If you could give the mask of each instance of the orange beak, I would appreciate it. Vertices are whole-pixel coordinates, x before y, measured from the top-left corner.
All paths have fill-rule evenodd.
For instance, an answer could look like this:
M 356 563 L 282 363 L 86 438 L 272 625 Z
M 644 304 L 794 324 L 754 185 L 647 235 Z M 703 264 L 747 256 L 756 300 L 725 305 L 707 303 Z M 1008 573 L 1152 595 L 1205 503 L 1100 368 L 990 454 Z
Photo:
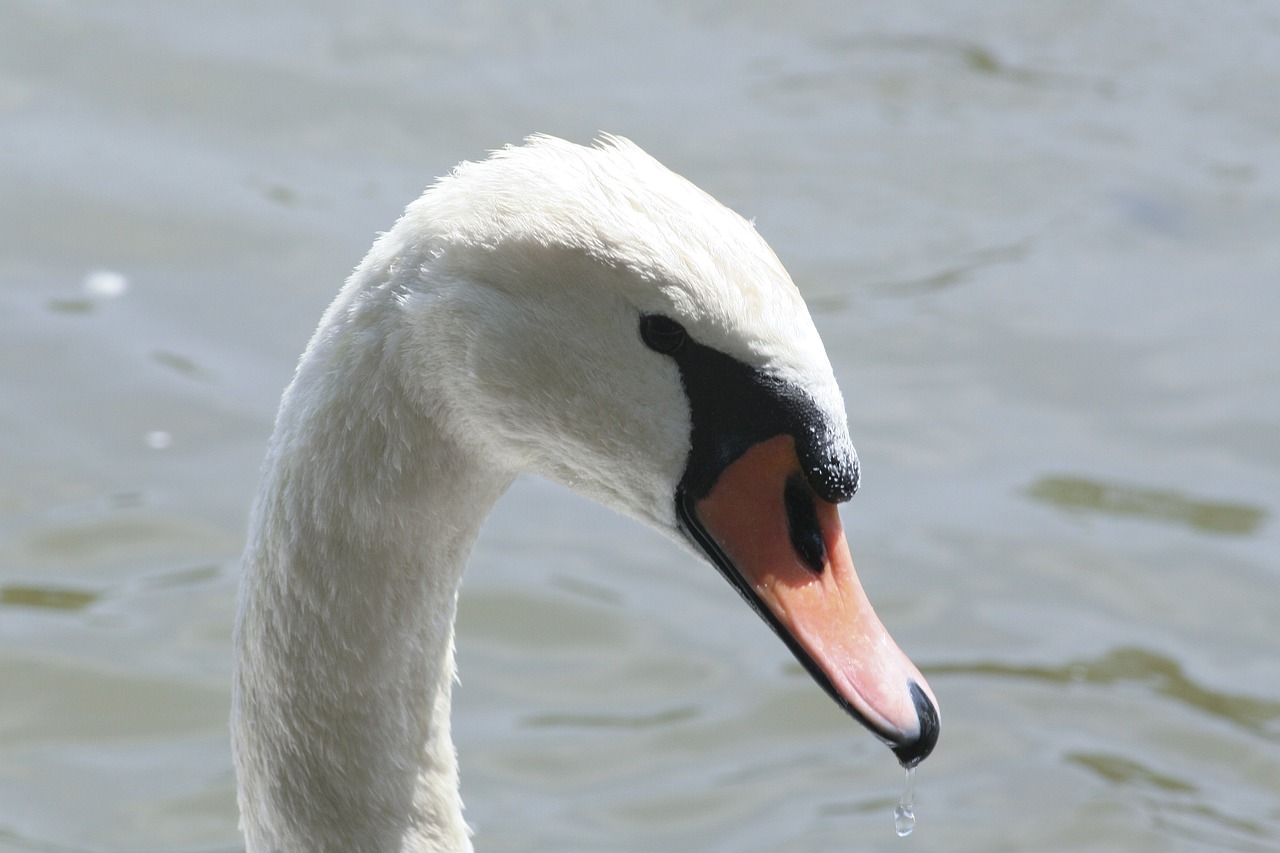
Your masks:
M 754 606 L 837 703 L 892 747 L 903 766 L 915 766 L 927 756 L 937 741 L 939 722 L 936 700 L 919 670 L 896 645 L 870 604 L 856 574 L 836 505 L 819 498 L 807 484 L 791 436 L 783 435 L 755 444 L 725 468 L 705 498 L 687 501 L 682 510 L 694 536 L 744 597 Z

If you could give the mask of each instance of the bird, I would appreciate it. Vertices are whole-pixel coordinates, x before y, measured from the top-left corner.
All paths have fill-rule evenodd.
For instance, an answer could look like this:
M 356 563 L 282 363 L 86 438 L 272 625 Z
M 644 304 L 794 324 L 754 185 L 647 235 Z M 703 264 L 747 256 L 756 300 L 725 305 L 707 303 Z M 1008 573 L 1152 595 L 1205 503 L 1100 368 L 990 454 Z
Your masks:
M 235 627 L 231 735 L 242 829 L 250 852 L 472 850 L 459 792 L 458 758 L 450 733 L 456 604 L 468 556 L 487 512 L 519 474 L 539 475 L 661 532 L 710 563 L 773 630 L 830 697 L 912 768 L 933 751 L 941 720 L 932 690 L 877 617 L 858 580 L 837 507 L 855 493 L 860 475 L 841 392 L 806 304 L 779 259 L 751 223 L 623 137 L 602 135 L 586 146 L 540 134 L 459 165 L 427 188 L 374 243 L 323 315 L 282 397 L 249 519 Z

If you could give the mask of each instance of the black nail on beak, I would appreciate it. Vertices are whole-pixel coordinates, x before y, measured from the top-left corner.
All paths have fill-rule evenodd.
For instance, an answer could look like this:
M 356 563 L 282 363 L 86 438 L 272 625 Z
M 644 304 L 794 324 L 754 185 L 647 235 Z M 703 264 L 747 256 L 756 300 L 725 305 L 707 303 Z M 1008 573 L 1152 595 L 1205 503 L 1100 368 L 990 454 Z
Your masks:
M 914 740 L 891 747 L 902 766 L 908 768 L 916 766 L 930 754 L 936 745 L 940 729 L 940 719 L 937 709 L 922 688 L 913 680 L 910 684 L 910 690 L 919 722 L 919 733 Z

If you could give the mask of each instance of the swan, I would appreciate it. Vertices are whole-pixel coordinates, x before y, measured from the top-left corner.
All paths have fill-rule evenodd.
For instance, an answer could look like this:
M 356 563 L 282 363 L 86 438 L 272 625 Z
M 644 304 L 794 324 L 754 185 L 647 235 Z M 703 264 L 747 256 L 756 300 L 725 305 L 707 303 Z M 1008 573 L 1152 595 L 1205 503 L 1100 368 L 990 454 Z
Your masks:
M 858 582 L 836 507 L 858 487 L 858 468 L 839 388 L 805 304 L 780 262 L 752 225 L 621 137 L 604 136 L 588 147 L 537 135 L 458 168 L 426 190 L 374 244 L 325 313 L 282 398 L 251 515 L 235 631 L 235 666 L 231 731 L 242 825 L 249 851 L 470 851 L 458 788 L 458 764 L 450 733 L 455 607 L 466 559 L 485 515 L 519 472 L 539 474 L 661 531 L 713 563 L 836 702 L 913 767 L 930 753 L 938 737 L 937 702 L 921 674 L 890 638 Z

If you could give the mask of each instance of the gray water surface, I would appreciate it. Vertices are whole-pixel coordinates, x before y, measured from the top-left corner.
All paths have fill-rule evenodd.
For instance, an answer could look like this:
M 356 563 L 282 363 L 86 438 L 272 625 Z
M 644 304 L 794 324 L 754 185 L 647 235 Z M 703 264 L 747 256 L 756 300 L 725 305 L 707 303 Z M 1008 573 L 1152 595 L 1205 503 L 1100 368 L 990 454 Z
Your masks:
M 481 850 L 1258 851 L 1280 849 L 1280 6 L 1266 2 L 585 3 L 8 0 L 0 9 L 0 850 L 24 851 L 233 851 L 241 848 L 227 735 L 231 623 L 245 521 L 277 400 L 320 313 L 372 240 L 436 174 L 537 130 L 585 142 L 603 130 L 625 135 L 757 223 L 808 298 L 844 391 L 866 481 L 843 515 L 864 585 L 897 639 L 928 675 L 942 705 L 942 740 L 917 777 L 915 833 L 897 839 L 891 814 L 903 781 L 892 755 L 838 711 L 716 573 L 652 533 L 539 480 L 520 480 L 485 525 L 461 599 L 456 729 L 468 812 Z

